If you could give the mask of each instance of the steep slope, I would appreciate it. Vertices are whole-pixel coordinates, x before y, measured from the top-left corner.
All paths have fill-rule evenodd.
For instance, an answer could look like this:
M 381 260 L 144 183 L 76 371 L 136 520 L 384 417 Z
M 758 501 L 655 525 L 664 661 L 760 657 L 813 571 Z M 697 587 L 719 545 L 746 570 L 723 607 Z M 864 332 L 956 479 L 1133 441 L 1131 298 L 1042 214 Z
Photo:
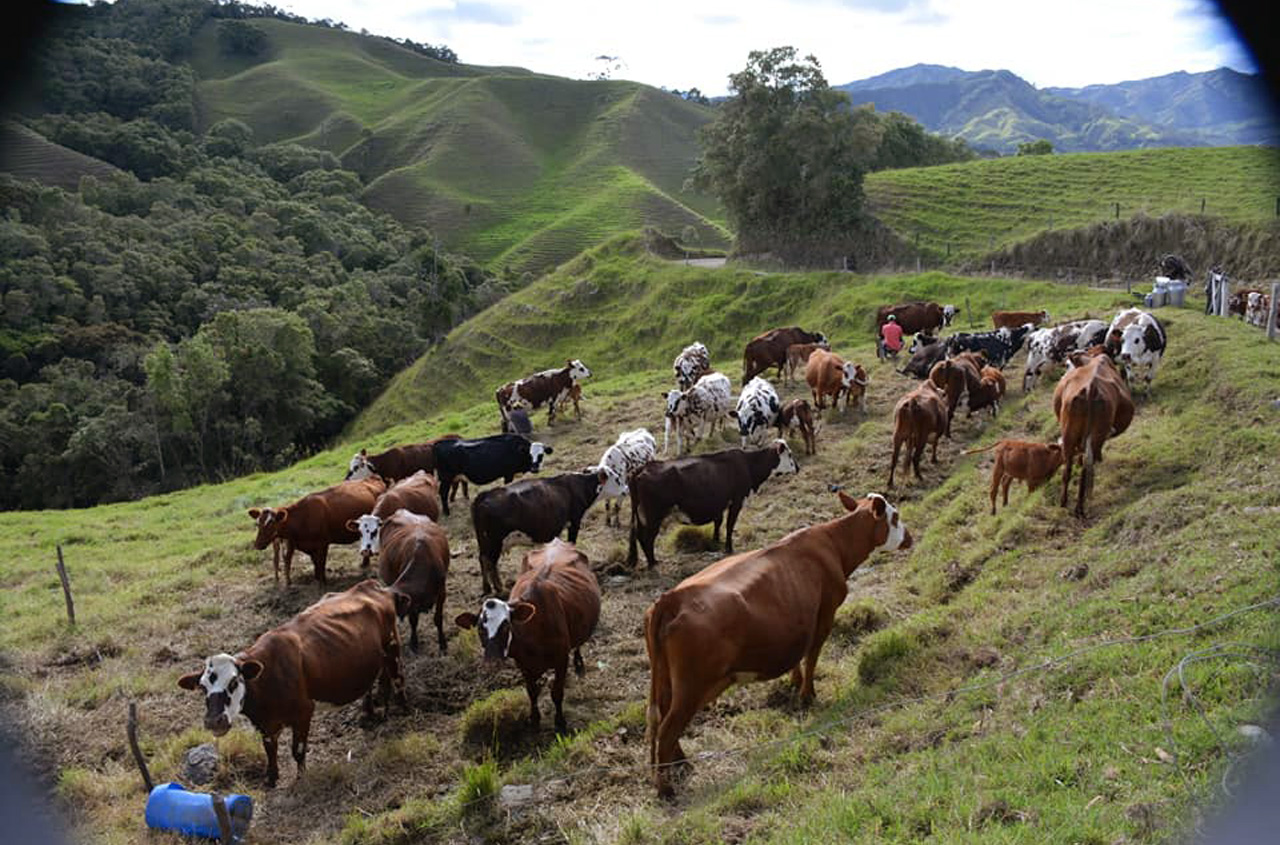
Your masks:
M 27 127 L 7 121 L 0 121 L 0 170 L 19 178 L 32 179 L 69 190 L 77 190 L 81 176 L 90 175 L 101 177 L 120 172 L 109 163 L 85 155 L 52 142 Z

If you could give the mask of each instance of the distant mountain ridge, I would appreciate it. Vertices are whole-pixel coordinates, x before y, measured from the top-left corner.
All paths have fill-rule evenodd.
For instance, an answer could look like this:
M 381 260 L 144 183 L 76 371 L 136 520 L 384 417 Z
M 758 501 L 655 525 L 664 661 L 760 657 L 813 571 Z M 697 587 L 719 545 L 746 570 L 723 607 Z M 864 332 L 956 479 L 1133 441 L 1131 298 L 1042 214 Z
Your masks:
M 1207 146 L 1280 143 L 1280 131 L 1261 78 L 1224 68 L 1202 73 L 1180 72 L 1154 78 L 1081 88 L 1037 88 L 1008 70 L 967 71 L 942 65 L 918 64 L 835 87 L 848 92 L 854 105 L 873 103 L 878 111 L 900 111 L 914 118 L 930 131 L 962 137 L 973 145 L 1003 153 L 1013 152 L 1021 142 L 1049 139 L 1059 151 L 1104 151 L 1166 146 Z

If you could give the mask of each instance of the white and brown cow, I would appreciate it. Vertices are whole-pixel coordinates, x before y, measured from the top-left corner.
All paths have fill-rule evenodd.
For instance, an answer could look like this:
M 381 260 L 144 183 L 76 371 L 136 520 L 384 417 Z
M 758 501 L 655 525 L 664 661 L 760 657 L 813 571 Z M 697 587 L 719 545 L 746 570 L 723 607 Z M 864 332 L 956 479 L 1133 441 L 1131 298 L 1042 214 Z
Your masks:
M 592 376 L 591 372 L 581 360 L 572 359 L 562 368 L 542 371 L 502 386 L 494 394 L 504 422 L 514 399 L 519 399 L 531 410 L 548 405 L 548 425 L 554 421 L 557 407 L 569 398 L 573 387 L 581 380 Z
M 621 498 L 629 493 L 628 482 L 649 461 L 656 457 L 656 441 L 647 429 L 641 428 L 621 433 L 616 442 L 605 451 L 596 467 L 609 472 L 609 478 L 602 487 L 600 494 L 604 499 L 606 526 L 610 523 L 611 504 L 614 524 L 620 525 Z
M 1255 291 L 1248 294 L 1246 305 L 1245 320 L 1248 324 L 1266 329 L 1271 307 L 1270 296 L 1266 293 Z
M 1130 308 L 1117 314 L 1110 325 L 1105 343 L 1108 354 L 1120 363 L 1125 380 L 1131 384 L 1134 377 L 1134 368 L 1142 367 L 1146 390 L 1148 394 L 1168 341 L 1164 329 L 1156 317 L 1137 308 Z
M 1038 330 L 1029 335 L 1027 340 L 1028 354 L 1024 372 L 1023 383 L 1024 393 L 1034 388 L 1040 376 L 1055 365 L 1065 365 L 1068 355 L 1076 351 L 1084 351 L 1105 341 L 1108 326 L 1103 320 L 1087 319 Z
M 702 376 L 712 372 L 708 348 L 700 342 L 696 342 L 683 349 L 673 362 L 673 370 L 680 390 L 689 390 Z
M 713 433 L 717 424 L 722 425 L 734 401 L 728 377 L 720 373 L 710 373 L 703 376 L 687 391 L 671 390 L 664 397 L 666 404 L 664 435 L 664 455 L 669 451 L 669 435 L 674 425 L 677 442 L 677 454 L 683 454 L 686 446 L 690 447 L 704 436 L 704 424 L 708 435 Z
M 781 405 L 777 392 L 769 381 L 758 376 L 750 381 L 742 390 L 734 410 L 729 411 L 729 416 L 736 420 L 741 438 L 741 445 L 744 449 L 749 445 L 760 445 L 776 424 Z

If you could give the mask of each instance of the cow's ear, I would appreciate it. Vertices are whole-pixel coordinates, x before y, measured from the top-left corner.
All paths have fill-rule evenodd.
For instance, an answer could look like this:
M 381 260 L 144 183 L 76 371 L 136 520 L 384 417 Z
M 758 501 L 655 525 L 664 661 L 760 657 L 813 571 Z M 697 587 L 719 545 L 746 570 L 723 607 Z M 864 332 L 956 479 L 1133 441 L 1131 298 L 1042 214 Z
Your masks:
M 353 533 L 358 531 L 358 525 L 357 521 L 353 519 L 350 519 L 345 522 L 345 527 L 348 531 Z
M 398 617 L 403 617 L 408 614 L 412 603 L 412 597 L 405 593 L 398 590 L 392 590 L 396 612 Z
M 736 410 L 731 410 L 728 412 L 728 416 L 729 416 L 736 420 L 738 419 L 738 415 Z
M 276 519 L 277 525 L 284 524 L 287 520 L 290 512 L 285 508 L 281 508 L 276 511 Z
M 367 457 L 367 451 L 364 447 L 360 451 L 360 457 L 365 458 Z
M 883 517 L 887 511 L 887 502 L 882 496 L 871 496 L 873 511 L 874 515 L 878 518 Z
M 520 601 L 510 604 L 511 612 L 511 618 L 518 623 L 526 623 L 536 615 L 536 606 L 530 603 Z
M 259 517 L 261 513 L 261 510 L 257 508 L 250 508 L 247 512 L 252 519 L 256 521 Z
M 857 500 L 842 491 L 837 491 L 839 499 L 843 506 L 849 511 L 855 511 L 858 506 Z
M 476 614 L 469 612 L 465 612 L 455 617 L 455 624 L 459 627 L 465 629 L 470 629 L 475 627 L 478 622 L 478 618 Z
M 598 482 L 602 485 L 608 482 L 609 476 L 608 472 L 602 468 L 597 473 Z
M 202 670 L 181 676 L 177 681 L 179 687 L 186 690 L 194 690 L 198 687 L 199 681 L 203 674 Z
M 264 665 L 260 661 L 254 660 L 248 660 L 239 664 L 241 676 L 245 681 L 252 681 L 260 677 L 264 669 Z

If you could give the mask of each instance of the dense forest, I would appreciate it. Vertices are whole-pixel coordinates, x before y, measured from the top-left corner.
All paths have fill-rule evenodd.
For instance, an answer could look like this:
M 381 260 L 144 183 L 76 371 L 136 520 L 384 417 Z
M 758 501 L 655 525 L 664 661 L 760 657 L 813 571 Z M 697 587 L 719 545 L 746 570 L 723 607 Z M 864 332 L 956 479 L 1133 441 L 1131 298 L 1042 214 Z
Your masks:
M 210 17 L 218 17 L 222 50 L 254 50 L 251 17 L 276 10 L 190 0 L 124 0 L 115 4 L 63 9 L 35 59 L 40 87 L 24 93 L 13 116 L 60 144 L 112 163 L 126 172 L 110 178 L 83 177 L 78 193 L 0 176 L 0 508 L 68 507 L 132 497 L 287 463 L 323 445 L 398 371 L 461 319 L 504 294 L 510 285 L 466 259 L 440 254 L 430 233 L 369 210 L 356 199 L 362 183 L 329 153 L 287 144 L 259 146 L 246 125 L 229 119 L 195 135 L 194 76 L 182 60 L 192 32 Z

